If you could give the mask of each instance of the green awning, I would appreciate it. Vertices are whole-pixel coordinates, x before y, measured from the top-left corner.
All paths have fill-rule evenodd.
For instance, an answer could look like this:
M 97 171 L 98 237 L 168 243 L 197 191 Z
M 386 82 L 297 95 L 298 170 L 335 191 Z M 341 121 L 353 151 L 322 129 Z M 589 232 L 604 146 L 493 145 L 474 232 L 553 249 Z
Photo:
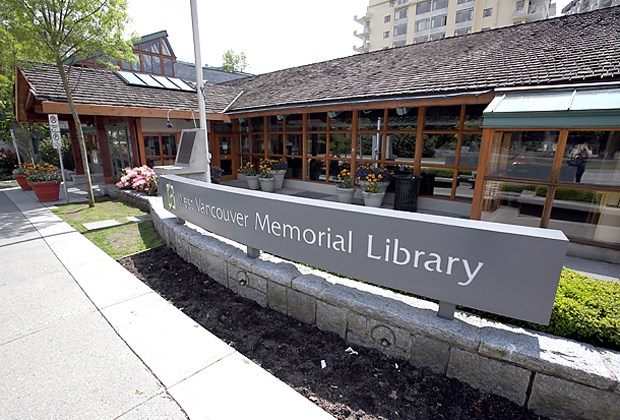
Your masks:
M 483 128 L 620 128 L 620 88 L 576 89 L 556 91 L 513 93 L 506 93 L 496 96 L 483 113 L 484 119 Z

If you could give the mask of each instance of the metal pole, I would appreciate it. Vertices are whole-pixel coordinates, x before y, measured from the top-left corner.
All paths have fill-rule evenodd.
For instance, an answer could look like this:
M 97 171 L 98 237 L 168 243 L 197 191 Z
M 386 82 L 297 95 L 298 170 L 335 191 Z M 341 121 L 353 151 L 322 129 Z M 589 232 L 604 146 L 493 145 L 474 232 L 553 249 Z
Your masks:
M 198 101 L 200 128 L 204 130 L 206 145 L 207 156 L 206 157 L 207 163 L 206 176 L 207 182 L 211 183 L 211 174 L 210 167 L 211 155 L 209 151 L 209 143 L 206 119 L 206 113 L 204 96 L 202 88 L 202 83 L 203 79 L 202 74 L 202 64 L 200 46 L 200 40 L 196 0 L 190 0 L 192 20 L 193 36 L 195 61 L 196 81 L 197 85 L 196 86 Z
M 62 143 L 61 142 L 61 147 L 57 149 L 58 151 L 59 159 L 61 170 L 62 177 L 65 195 L 66 203 L 69 204 L 69 199 L 68 194 L 67 185 L 65 177 L 64 165 L 61 151 L 62 147 Z
M 15 149 L 16 157 L 17 155 L 18 164 L 21 165 L 21 163 L 20 152 L 18 148 L 15 134 L 13 129 L 11 127 L 10 132 L 10 133 L 12 140 L 13 145 Z

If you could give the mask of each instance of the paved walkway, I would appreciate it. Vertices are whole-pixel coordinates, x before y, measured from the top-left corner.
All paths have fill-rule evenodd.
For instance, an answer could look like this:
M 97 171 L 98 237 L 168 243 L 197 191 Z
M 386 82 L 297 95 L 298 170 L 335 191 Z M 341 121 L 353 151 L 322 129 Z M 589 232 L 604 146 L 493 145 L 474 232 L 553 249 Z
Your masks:
M 5 419 L 186 419 L 319 419 L 332 417 L 197 324 L 146 286 L 85 238 L 55 216 L 28 193 L 16 188 L 0 190 L 0 257 L 3 263 L 0 284 L 0 418 Z

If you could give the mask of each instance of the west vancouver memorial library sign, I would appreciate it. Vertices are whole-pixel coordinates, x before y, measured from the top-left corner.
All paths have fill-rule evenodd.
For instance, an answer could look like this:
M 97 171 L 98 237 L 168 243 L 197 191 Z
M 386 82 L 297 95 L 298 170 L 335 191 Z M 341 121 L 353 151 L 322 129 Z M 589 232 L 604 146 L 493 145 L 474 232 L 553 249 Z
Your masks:
M 548 324 L 568 243 L 567 239 L 561 231 L 523 227 L 364 207 L 254 191 L 201 182 L 173 175 L 160 176 L 159 184 L 165 207 L 179 218 L 190 222 L 206 230 L 244 244 L 282 257 L 383 286 L 439 300 L 449 312 L 456 304 L 542 324 Z

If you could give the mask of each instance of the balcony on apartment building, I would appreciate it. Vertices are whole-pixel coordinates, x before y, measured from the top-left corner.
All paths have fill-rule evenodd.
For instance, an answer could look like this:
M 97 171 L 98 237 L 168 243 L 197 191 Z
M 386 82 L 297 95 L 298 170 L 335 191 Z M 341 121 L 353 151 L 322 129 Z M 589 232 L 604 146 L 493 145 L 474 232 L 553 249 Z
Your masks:
M 353 46 L 353 50 L 357 52 L 362 53 L 369 52 L 370 42 L 369 43 L 369 38 L 365 38 L 363 41 L 363 44 L 360 46 Z
M 515 9 L 512 16 L 514 21 L 518 21 L 522 20 L 527 21 L 535 21 L 545 19 L 555 15 L 556 4 L 554 3 L 550 4 L 549 0 L 531 0 L 526 8 L 525 1 L 517 1 L 516 4 Z
M 365 22 L 369 22 L 371 17 L 371 13 L 370 12 L 366 12 L 366 14 L 360 17 L 359 18 L 356 14 L 354 17 L 354 21 L 355 21 L 360 24 L 365 25 Z

